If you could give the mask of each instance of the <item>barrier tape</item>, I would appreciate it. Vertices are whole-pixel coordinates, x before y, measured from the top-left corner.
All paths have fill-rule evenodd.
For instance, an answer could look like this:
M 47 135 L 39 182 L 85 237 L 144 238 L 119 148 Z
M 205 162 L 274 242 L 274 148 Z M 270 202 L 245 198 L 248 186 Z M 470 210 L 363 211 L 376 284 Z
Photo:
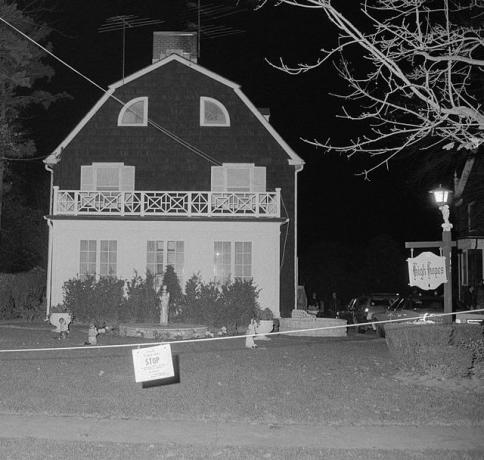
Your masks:
M 172 341 L 126 344 L 102 345 L 94 345 L 71 347 L 53 347 L 41 348 L 19 349 L 0 349 L 0 353 L 16 353 L 52 351 L 105 349 L 112 348 L 133 348 L 148 347 L 165 344 L 198 343 L 212 341 L 236 339 L 244 339 L 248 337 L 252 337 L 256 338 L 261 336 L 280 335 L 326 330 L 365 326 L 370 326 L 380 324 L 415 321 L 425 322 L 421 316 L 415 316 L 389 320 L 377 321 L 373 321 L 362 323 L 340 325 L 284 331 L 259 334 L 249 334 L 233 336 L 227 336 L 187 339 Z M 480 309 L 449 313 L 429 314 L 426 318 L 431 319 L 431 318 L 472 313 L 484 312 L 484 308 Z

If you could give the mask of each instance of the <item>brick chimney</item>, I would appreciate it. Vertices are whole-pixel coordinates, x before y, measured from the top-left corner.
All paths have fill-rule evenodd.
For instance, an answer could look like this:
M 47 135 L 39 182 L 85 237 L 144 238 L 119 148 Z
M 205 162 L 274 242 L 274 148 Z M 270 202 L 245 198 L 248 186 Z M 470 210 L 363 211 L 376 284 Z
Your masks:
M 197 32 L 185 32 L 163 31 L 155 31 L 153 34 L 153 53 L 152 64 L 172 54 L 176 54 L 197 63 Z

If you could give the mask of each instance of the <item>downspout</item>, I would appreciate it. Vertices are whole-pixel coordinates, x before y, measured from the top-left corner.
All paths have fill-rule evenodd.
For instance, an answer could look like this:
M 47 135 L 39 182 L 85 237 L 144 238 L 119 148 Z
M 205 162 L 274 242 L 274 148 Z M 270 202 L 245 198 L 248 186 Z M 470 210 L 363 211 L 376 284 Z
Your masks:
M 294 303 L 295 301 L 294 309 L 297 309 L 298 290 L 299 272 L 298 249 L 298 173 L 303 170 L 304 164 L 300 164 L 295 166 L 295 191 L 294 195 L 295 199 L 294 208 L 294 232 L 295 236 L 294 247 L 294 256 L 295 266 L 294 275 L 295 279 L 294 286 Z
M 52 271 L 53 249 L 53 221 L 47 215 L 43 218 L 45 218 L 49 227 L 48 246 L 48 264 L 47 269 L 46 292 L 46 316 L 45 320 L 48 321 L 49 320 L 51 304 L 52 280 Z M 49 215 L 53 215 L 53 170 L 51 165 L 45 163 L 45 169 L 51 173 L 50 182 Z

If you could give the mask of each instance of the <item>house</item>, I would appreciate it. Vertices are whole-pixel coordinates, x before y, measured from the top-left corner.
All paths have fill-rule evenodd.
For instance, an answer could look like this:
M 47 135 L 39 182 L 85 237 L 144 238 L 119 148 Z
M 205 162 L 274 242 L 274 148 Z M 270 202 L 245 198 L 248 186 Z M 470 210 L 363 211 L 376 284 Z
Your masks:
M 174 267 L 182 287 L 193 274 L 199 273 L 204 280 L 223 281 L 230 278 L 252 279 L 260 290 L 259 301 L 262 308 L 269 307 L 277 317 L 288 316 L 296 304 L 297 274 L 297 175 L 304 163 L 273 128 L 265 115 L 255 107 L 236 84 L 198 64 L 196 54 L 196 33 L 154 32 L 153 64 L 112 85 L 72 131 L 44 161 L 51 174 L 50 214 L 46 217 L 49 227 L 49 243 L 47 293 L 47 309 L 63 301 L 62 285 L 68 279 L 93 275 L 131 279 L 135 273 L 144 274 L 147 270 L 159 277 L 168 264 Z
M 484 161 L 481 154 L 476 154 L 468 157 L 460 171 L 455 177 L 454 184 L 454 224 L 455 238 L 457 242 L 458 268 L 458 279 L 459 297 L 461 300 L 468 286 L 477 286 L 484 278 L 484 259 L 483 255 L 484 249 Z

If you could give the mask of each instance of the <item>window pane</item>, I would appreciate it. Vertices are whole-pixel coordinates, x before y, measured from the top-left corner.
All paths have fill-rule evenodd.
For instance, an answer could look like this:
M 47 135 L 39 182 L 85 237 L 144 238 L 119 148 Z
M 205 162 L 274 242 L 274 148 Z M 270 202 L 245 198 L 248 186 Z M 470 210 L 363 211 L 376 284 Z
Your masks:
M 162 275 L 163 273 L 164 241 L 158 241 L 147 241 L 147 271 L 154 275 Z
M 230 277 L 231 269 L 231 242 L 214 242 L 214 274 L 215 280 L 219 282 L 223 282 L 227 281 Z
M 250 279 L 252 277 L 251 268 L 251 262 L 252 242 L 235 242 L 235 254 L 234 273 L 234 277 L 239 279 L 246 280 Z
M 96 173 L 96 190 L 105 191 L 115 191 L 119 190 L 119 184 L 120 168 L 116 167 L 95 167 Z
M 122 121 L 122 124 L 143 124 L 144 114 L 144 105 L 145 101 L 137 101 L 129 106 L 124 113 Z
M 117 240 L 102 240 L 100 247 L 100 276 L 116 276 L 117 270 Z
M 81 279 L 84 279 L 88 276 L 92 276 L 96 274 L 96 240 L 80 240 L 80 261 L 79 274 Z
M 212 101 L 205 101 L 204 106 L 205 109 L 204 114 L 204 122 L 207 124 L 226 124 L 227 122 L 225 115 L 221 108 Z

